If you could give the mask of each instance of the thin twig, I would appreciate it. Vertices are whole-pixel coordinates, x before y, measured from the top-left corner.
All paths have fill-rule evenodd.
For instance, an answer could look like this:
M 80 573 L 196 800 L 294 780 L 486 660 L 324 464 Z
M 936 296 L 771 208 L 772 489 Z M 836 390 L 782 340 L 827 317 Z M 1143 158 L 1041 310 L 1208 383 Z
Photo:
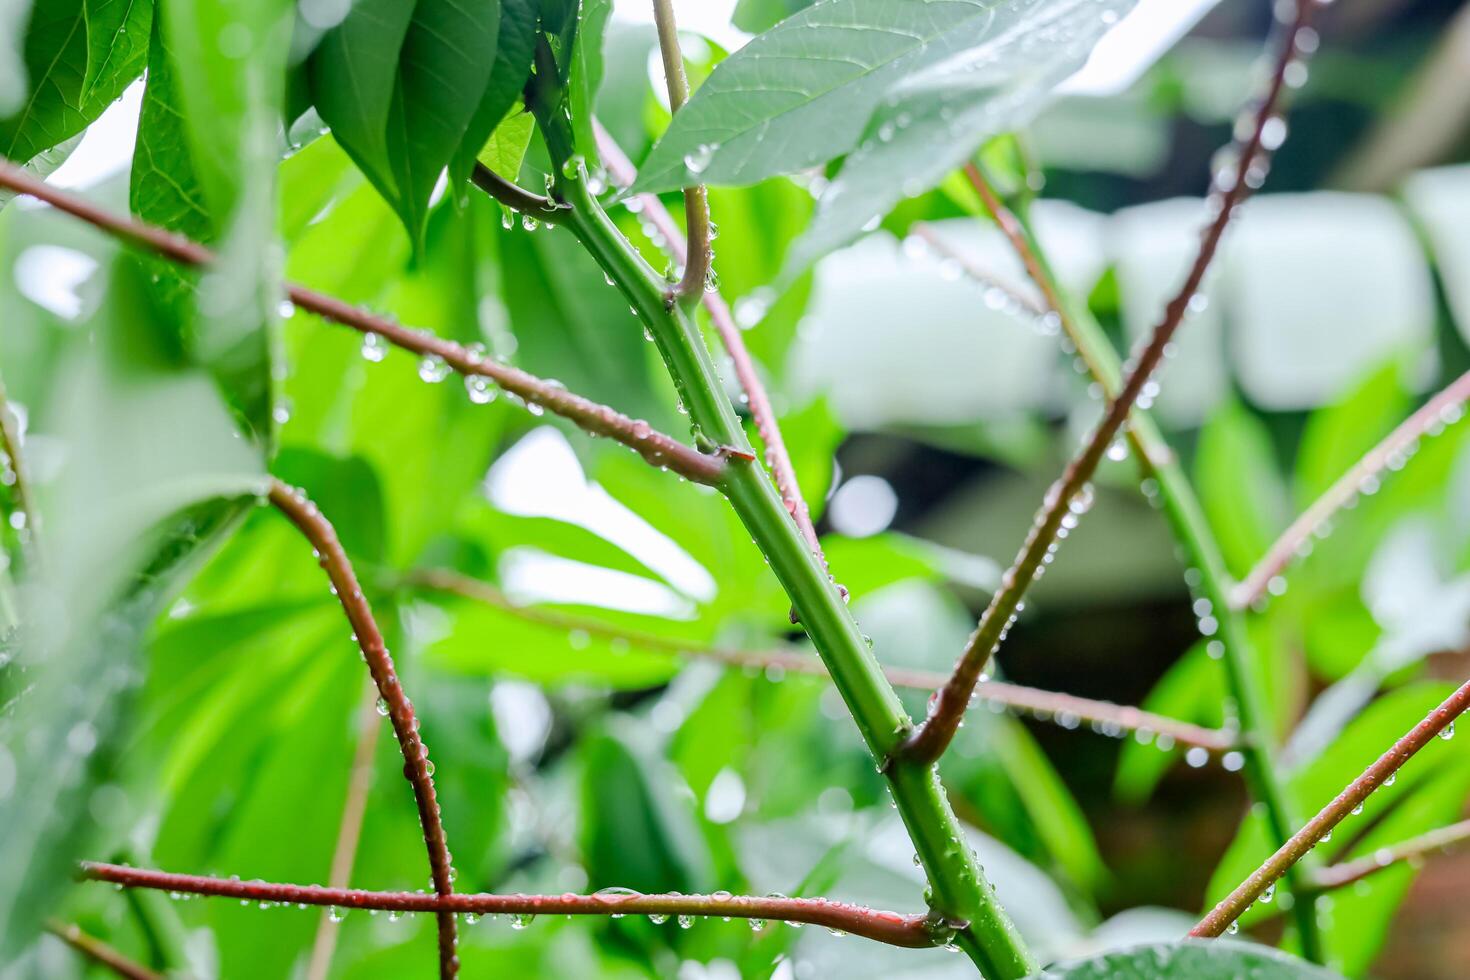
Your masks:
M 1250 133 L 1239 150 L 1238 164 L 1223 181 L 1217 179 L 1210 200 L 1215 216 L 1206 229 L 1196 258 L 1181 289 L 1167 305 L 1163 317 L 1127 374 L 1118 397 L 1111 400 L 1098 427 L 1051 488 L 1013 565 L 1002 577 L 1002 586 L 993 597 L 950 678 L 931 703 L 930 714 L 898 751 L 906 757 L 927 762 L 937 761 L 957 731 L 973 691 L 989 659 L 1012 624 L 1025 591 L 1056 547 L 1058 530 L 1083 507 L 1078 504 L 1091 477 L 1162 358 L 1165 349 L 1191 306 L 1234 212 L 1249 190 L 1264 181 L 1269 155 L 1262 146 L 1264 128 L 1275 115 L 1288 66 L 1298 58 L 1296 39 L 1306 27 L 1318 0 L 1302 0 L 1290 27 L 1285 31 L 1267 91 L 1258 104 Z
M 1370 855 L 1324 868 L 1312 876 L 1312 886 L 1321 890 L 1334 890 L 1357 882 L 1404 861 L 1413 861 L 1433 852 L 1445 850 L 1470 838 L 1470 820 L 1466 820 L 1427 832 L 1394 845 L 1377 849 Z
M 769 397 L 729 306 L 716 289 L 704 292 L 703 302 L 730 358 L 765 450 L 764 456 L 784 505 L 796 523 L 811 550 L 830 570 Z M 641 214 L 653 224 L 676 262 L 687 262 L 688 248 L 683 235 L 658 196 L 653 194 L 640 194 Z M 613 181 L 623 187 L 631 186 L 637 178 L 636 168 L 611 136 L 599 123 L 594 123 L 599 153 Z
M 422 569 L 409 573 L 405 580 L 411 585 L 491 605 L 521 619 L 567 633 L 578 632 L 654 652 L 705 659 L 731 666 L 821 677 L 830 676 L 818 657 L 793 650 L 748 651 L 709 645 L 612 627 L 598 620 L 515 603 L 491 584 L 445 569 Z M 1122 705 L 986 679 L 977 686 L 978 700 L 1032 713 L 1036 718 L 1071 728 L 1083 721 L 1115 729 L 1166 736 L 1178 744 L 1201 747 L 1213 752 L 1226 752 L 1236 747 L 1238 741 L 1230 731 L 1207 728 Z M 884 674 L 895 687 L 934 691 L 947 679 L 941 672 L 884 666 Z
M 683 189 L 689 245 L 686 251 L 682 276 L 675 289 L 676 295 L 685 302 L 692 304 L 705 292 L 711 261 L 710 218 L 706 188 L 701 184 Z M 688 100 L 689 89 L 679 42 L 677 26 L 671 0 L 652 0 L 663 66 L 665 73 L 671 113 L 677 113 Z
M 359 309 L 343 301 L 294 284 L 287 284 L 286 292 L 293 304 L 337 323 L 382 339 L 426 357 L 435 357 L 468 379 L 486 378 L 530 404 L 539 405 L 595 435 L 607 436 L 633 449 L 652 465 L 665 467 L 695 482 L 716 485 L 722 478 L 729 449 L 707 455 L 653 429 L 646 421 L 632 419 L 612 408 L 575 395 L 556 382 L 545 380 L 443 339 L 401 325 Z M 211 250 L 177 234 L 108 212 L 84 200 L 50 186 L 12 164 L 0 160 L 0 185 L 36 198 L 120 238 L 138 244 L 182 264 L 203 267 L 215 259 Z
M 1453 724 L 1456 718 L 1470 706 L 1470 682 L 1467 682 L 1400 739 L 1283 845 L 1240 885 L 1221 901 L 1189 932 L 1192 937 L 1213 937 L 1221 935 L 1246 909 L 1376 790 L 1383 785 L 1418 751 Z
M 164 975 L 133 961 L 110 945 L 84 931 L 76 924 L 51 921 L 46 924 L 46 930 L 92 961 L 111 970 L 115 974 L 128 980 L 164 980 Z
M 405 761 L 404 773 L 413 788 L 436 894 L 443 896 L 452 895 L 453 869 L 436 797 L 427 746 L 422 742 L 412 704 L 401 686 L 391 657 L 351 565 L 331 523 L 302 492 L 273 479 L 269 495 L 270 501 L 298 528 L 313 547 L 347 617 L 393 727 Z M 451 980 L 458 972 L 455 917 L 446 911 L 438 914 L 440 974 L 444 980 Z
M 1199 578 L 1193 592 L 1218 618 L 1216 633 L 1224 648 L 1225 681 L 1235 704 L 1242 765 L 1252 795 L 1263 804 L 1272 844 L 1284 843 L 1296 824 L 1272 759 L 1271 739 L 1260 706 L 1262 697 L 1249 665 L 1252 659 L 1240 613 L 1228 604 L 1229 582 L 1216 545 L 1191 486 L 1171 449 L 1146 411 L 1134 405 L 1125 430 L 1142 478 L 1150 482 Z M 1036 282 L 1085 367 L 1109 399 L 1117 394 L 1121 380 L 1116 355 L 1087 309 L 1069 306 L 1024 211 L 1014 213 L 994 190 L 977 165 L 967 170 L 971 183 Z M 1304 890 L 1299 867 L 1288 876 L 1287 884 L 1297 901 L 1290 905 L 1301 934 L 1304 954 L 1318 959 L 1320 943 L 1312 894 Z M 967 269 L 972 263 L 936 236 L 930 236 L 934 246 Z
M 474 184 L 500 203 L 520 213 L 529 215 L 549 224 L 558 223 L 570 213 L 570 207 L 542 195 L 537 195 L 502 177 L 478 161 L 471 172 L 471 179 Z
M 1400 465 L 1415 449 L 1421 439 L 1439 427 L 1458 421 L 1463 415 L 1463 405 L 1470 397 L 1470 372 L 1466 372 L 1434 396 L 1366 454 L 1304 511 L 1269 548 L 1266 554 L 1232 592 L 1231 601 L 1236 608 L 1246 608 L 1265 597 L 1275 581 L 1316 531 L 1337 511 L 1377 483 L 1385 471 Z
M 540 915 L 590 915 L 713 916 L 819 925 L 895 946 L 926 949 L 943 941 L 944 929 L 936 929 L 925 915 L 906 915 L 820 898 L 754 897 L 718 892 L 707 895 L 651 894 L 610 888 L 591 895 L 459 894 L 444 896 L 415 892 L 381 892 L 213 878 L 98 863 L 82 863 L 81 877 L 120 885 L 253 901 L 406 912 L 436 912 L 442 915 L 473 914 L 507 914 L 520 917 Z
M 376 707 L 377 689 L 369 682 L 361 710 L 357 736 L 357 744 L 349 773 L 349 781 L 328 879 L 330 887 L 347 887 L 356 858 L 368 795 L 372 783 L 373 761 L 381 727 Z M 324 980 L 328 976 L 340 929 L 340 921 L 326 913 L 318 923 L 305 980 Z
M 1044 316 L 1055 308 L 1038 302 L 1017 284 L 988 269 L 983 269 L 969 257 L 951 244 L 928 222 L 916 222 L 910 229 L 910 233 L 945 258 L 957 262 L 967 277 L 988 289 L 999 290 L 1010 303 L 1029 314 L 1037 317 Z

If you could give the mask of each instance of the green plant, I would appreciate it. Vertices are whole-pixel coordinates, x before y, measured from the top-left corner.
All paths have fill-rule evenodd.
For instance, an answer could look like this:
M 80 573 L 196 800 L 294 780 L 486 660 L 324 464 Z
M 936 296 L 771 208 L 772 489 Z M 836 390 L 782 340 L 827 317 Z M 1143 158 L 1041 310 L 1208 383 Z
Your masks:
M 328 628 L 316 608 L 232 606 L 236 591 L 272 592 L 270 563 L 309 546 L 328 578 L 397 740 L 428 859 L 432 893 L 347 888 L 368 782 L 353 780 L 327 887 L 140 870 L 120 861 L 82 863 L 81 876 L 131 888 L 333 908 L 435 914 L 440 976 L 456 976 L 462 915 L 703 916 L 818 924 L 899 947 L 954 947 L 988 978 L 1034 976 L 1042 967 L 988 881 L 937 769 L 975 699 L 1157 735 L 1237 759 L 1261 808 L 1232 863 L 1275 851 L 1194 928 L 1193 937 L 1219 937 L 1283 878 L 1303 960 L 1327 962 L 1317 898 L 1371 872 L 1350 862 L 1318 869 L 1306 854 L 1470 704 L 1470 684 L 1453 693 L 1304 826 L 1277 756 L 1277 736 L 1247 618 L 1306 535 L 1466 397 L 1464 378 L 1432 400 L 1332 487 L 1236 587 L 1202 502 L 1143 405 L 1155 396 L 1154 372 L 1193 311 L 1226 228 L 1284 136 L 1282 99 L 1302 69 L 1317 0 L 1289 10 L 1232 157 L 1217 168 L 1199 252 L 1155 328 L 1123 366 L 1088 307 L 1065 294 L 1031 226 L 1026 156 L 1010 138 L 1130 4 L 1124 0 L 833 0 L 796 11 L 724 61 L 691 96 L 670 3 L 653 3 L 672 121 L 637 173 L 592 113 L 602 79 L 607 3 L 511 0 L 479 6 L 361 0 L 327 26 L 287 4 L 180 0 L 127 6 L 81 0 L 31 15 L 26 63 L 44 68 L 24 109 L 7 120 L 0 184 L 83 220 L 128 246 L 110 257 L 108 297 L 84 339 L 61 337 L 36 358 L 79 385 L 49 411 L 45 432 L 88 461 L 37 481 L 25 439 L 2 411 L 17 571 L 7 595 L 21 653 L 7 668 L 7 755 L 26 794 L 1 794 L 3 955 L 18 955 L 59 899 L 89 807 L 104 807 L 143 646 L 158 646 L 148 684 L 165 732 L 173 697 L 239 697 L 260 720 L 301 710 L 273 686 L 299 671 L 349 708 L 337 666 L 282 655 L 227 695 L 202 672 L 170 696 L 168 666 L 185 675 L 193 643 L 295 644 Z M 841 558 L 828 562 L 758 369 L 712 272 L 709 185 L 742 185 L 831 163 L 834 171 L 812 218 L 771 278 L 783 286 L 894 207 L 958 173 L 1012 243 L 1045 302 L 1037 313 L 1061 331 L 1107 400 L 1102 416 L 1053 487 L 950 676 L 881 666 L 848 604 Z M 511 788 L 503 749 L 461 721 L 454 690 L 436 686 L 433 709 L 417 712 L 404 690 L 429 673 L 395 660 L 388 646 L 414 642 L 425 596 L 487 606 L 511 619 L 607 643 L 830 678 L 902 822 L 927 882 L 924 913 L 902 914 L 819 898 L 676 893 L 667 883 L 705 884 L 674 852 L 708 847 L 682 842 L 631 735 L 612 728 L 589 741 L 587 765 L 621 801 L 649 802 L 652 890 L 530 895 L 459 891 L 448 842 L 460 838 L 420 730 L 473 746 L 483 785 L 455 784 L 454 805 L 497 807 Z M 499 391 L 631 450 L 661 472 L 643 495 L 652 505 L 678 477 L 719 494 L 687 498 L 688 522 L 712 521 L 709 556 L 760 569 L 731 550 L 748 534 L 817 655 L 644 630 L 615 620 L 522 608 L 484 581 L 483 546 L 510 539 L 495 517 L 464 506 L 510 413 L 464 414 Z M 1094 474 L 1123 439 L 1185 553 L 1206 653 L 1222 660 L 1230 723 L 1202 723 L 991 681 L 983 671 L 1066 535 L 1089 509 Z M 572 305 L 598 283 L 568 279 L 568 270 L 600 272 L 633 316 L 539 343 L 586 346 L 587 397 L 485 351 L 480 327 L 483 269 L 471 254 L 490 201 L 468 198 L 472 186 L 526 229 L 555 228 L 556 254 L 502 241 L 498 276 L 540 275 L 547 321 L 585 319 Z M 301 310 L 357 332 L 370 363 L 394 347 L 415 354 L 424 382 L 463 375 L 468 399 L 414 410 L 402 392 L 366 403 L 303 384 L 295 392 L 325 445 L 278 444 L 291 419 L 279 364 L 297 362 L 313 383 L 345 373 L 343 351 L 297 335 L 285 356 L 276 320 Z M 72 138 L 147 65 L 149 73 L 126 216 L 43 183 L 37 155 Z M 411 270 L 388 303 L 426 310 L 444 336 L 363 309 L 377 274 L 372 225 L 348 222 L 359 242 L 309 238 L 326 205 L 372 210 L 381 199 L 402 222 Z M 1223 974 L 1318 975 L 1306 961 L 1225 945 L 1182 944 L 1118 954 L 1198 977 L 1202 956 Z M 667 274 L 606 209 L 608 172 L 674 259 Z M 233 798 L 200 770 L 174 760 L 174 790 L 202 798 L 189 837 L 223 832 L 209 801 Z M 641 326 L 656 347 L 673 392 L 620 344 L 601 361 L 597 332 Z M 272 242 L 278 228 L 297 254 L 313 254 L 331 290 L 281 281 Z M 185 595 L 213 603 L 210 622 L 144 637 L 195 572 Z M 728 355 L 766 461 L 763 467 L 706 340 L 705 314 Z M 159 968 L 184 966 L 158 911 L 137 909 Z M 691 444 L 597 399 L 625 393 L 661 422 L 688 414 Z M 927 717 L 915 725 L 895 687 L 935 690 Z M 1398 841 L 1384 868 L 1461 833 Z M 282 541 L 256 512 L 269 503 L 306 541 Z M 621 827 L 589 831 L 589 853 L 627 847 Z M 54 932 L 104 963 L 110 954 L 71 926 Z M 517 184 L 529 155 L 547 176 L 544 195 Z M 312 970 L 329 968 L 334 931 L 323 923 Z M 192 450 L 163 461 L 153 444 L 165 431 Z M 289 758 L 270 758 L 258 778 L 300 776 Z M 273 137 L 284 114 L 293 154 L 280 164 Z M 684 230 L 665 211 L 659 192 L 683 196 Z M 1067 977 L 1121 966 L 1112 960 L 1058 969 Z M 409 441 L 375 445 L 378 432 L 416 427 Z M 125 439 L 95 425 L 119 412 Z M 736 600 L 771 605 L 757 583 Z M 898 548 L 871 561 L 881 581 Z M 54 758 L 21 746 L 65 746 Z

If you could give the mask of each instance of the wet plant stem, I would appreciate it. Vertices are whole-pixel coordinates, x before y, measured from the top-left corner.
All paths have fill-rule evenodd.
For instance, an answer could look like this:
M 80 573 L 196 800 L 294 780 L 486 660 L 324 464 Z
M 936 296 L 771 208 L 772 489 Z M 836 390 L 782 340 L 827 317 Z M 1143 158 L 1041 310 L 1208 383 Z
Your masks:
M 705 291 L 711 264 L 711 230 L 707 191 L 702 184 L 684 189 L 687 237 L 683 275 L 673 291 L 673 298 L 689 312 L 699 303 Z M 666 81 L 671 113 L 677 113 L 688 100 L 689 92 L 672 0 L 652 0 L 659 45 Z
M 888 760 L 913 725 L 820 559 L 810 549 L 766 472 L 751 459 L 731 457 L 717 488 L 726 496 L 788 595 L 875 761 Z M 703 336 L 681 304 L 667 304 L 668 283 L 649 266 L 609 219 L 587 187 L 585 175 L 564 165 L 576 152 L 562 109 L 565 93 L 555 89 L 549 49 L 538 49 L 538 64 L 545 66 L 528 92 L 558 174 L 555 196 L 572 207 L 572 216 L 565 223 L 622 292 L 654 338 L 701 445 L 721 444 L 748 451 L 746 433 L 724 391 Z M 935 919 L 956 927 L 954 939 L 989 980 L 1009 980 L 1033 973 L 1037 965 L 995 897 L 942 790 L 934 764 L 898 761 L 882 767 L 895 803 L 930 883 L 929 900 Z
M 1271 840 L 1278 845 L 1288 839 L 1296 822 L 1277 772 L 1269 712 L 1256 675 L 1249 637 L 1242 615 L 1230 602 L 1230 580 L 1215 537 L 1205 518 L 1190 480 L 1150 415 L 1135 405 L 1129 413 L 1126 432 L 1143 481 L 1152 481 L 1150 499 L 1162 509 L 1193 573 L 1188 580 L 1195 599 L 1210 604 L 1200 623 L 1214 635 L 1225 674 L 1225 685 L 1233 702 L 1244 772 L 1253 798 L 1262 803 Z M 1017 254 L 1085 366 L 1109 400 L 1118 397 L 1122 375 L 1120 360 L 1087 306 L 1073 300 L 1059 282 L 1030 221 L 1028 201 L 1023 193 L 1004 200 L 980 168 L 972 164 L 965 174 Z M 1285 884 L 1294 897 L 1293 914 L 1307 957 L 1319 961 L 1322 953 L 1313 893 L 1304 886 L 1303 877 L 1293 869 Z

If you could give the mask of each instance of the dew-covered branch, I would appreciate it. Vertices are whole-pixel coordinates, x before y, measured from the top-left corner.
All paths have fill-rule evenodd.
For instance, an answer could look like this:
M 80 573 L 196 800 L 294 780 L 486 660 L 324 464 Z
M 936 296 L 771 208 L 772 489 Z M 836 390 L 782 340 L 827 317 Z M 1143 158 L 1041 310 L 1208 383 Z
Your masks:
M 780 895 L 742 896 L 719 890 L 708 895 L 646 894 L 622 888 L 606 888 L 592 894 L 547 895 L 467 893 L 440 895 L 417 892 L 381 892 L 188 875 L 102 863 L 82 863 L 81 877 L 128 887 L 151 888 L 176 894 L 231 898 L 271 906 L 326 906 L 337 914 L 356 909 L 397 913 L 432 913 L 453 917 L 508 916 L 514 928 L 525 928 L 539 915 L 647 916 L 657 924 L 672 920 L 688 929 L 697 918 L 746 919 L 757 932 L 771 922 L 785 922 L 795 926 L 809 924 L 895 946 L 925 948 L 946 944 L 955 927 L 920 915 L 908 915 L 820 898 L 792 898 Z
M 1199 249 L 1181 288 L 1167 305 L 1159 323 L 1125 371 L 1125 379 L 1117 397 L 1111 399 L 1098 426 L 1050 489 L 1016 558 L 980 620 L 950 679 L 931 702 L 930 714 L 898 751 L 903 757 L 925 762 L 937 761 L 957 731 L 975 685 L 1018 614 L 1025 591 L 1055 554 L 1060 531 L 1089 508 L 1091 477 L 1160 363 L 1166 348 L 1198 297 L 1206 274 L 1232 216 L 1247 194 L 1264 182 L 1271 152 L 1284 136 L 1284 125 L 1277 113 L 1291 67 L 1302 63 L 1298 42 L 1320 0 L 1303 0 L 1295 9 L 1291 23 L 1285 28 L 1265 93 L 1256 104 L 1248 133 L 1236 149 L 1235 163 L 1218 169 L 1208 204 L 1213 217 L 1205 229 Z
M 47 922 L 46 931 L 55 936 L 87 959 L 128 980 L 164 980 L 164 975 L 132 960 L 110 945 L 84 931 L 75 923 Z
M 1227 931 L 1238 918 L 1280 878 L 1368 799 L 1378 788 L 1391 782 L 1397 771 L 1414 755 L 1437 737 L 1443 738 L 1453 734 L 1455 719 L 1470 706 L 1470 682 L 1467 682 L 1416 725 L 1321 810 L 1243 882 L 1219 903 L 1191 931 L 1190 935 L 1198 937 L 1216 937 Z
M 1375 493 L 1387 472 L 1402 469 L 1418 448 L 1422 438 L 1436 435 L 1464 417 L 1464 403 L 1470 399 L 1470 372 L 1466 372 L 1430 399 L 1357 462 L 1302 513 L 1271 546 L 1265 555 L 1233 591 L 1231 601 L 1236 608 L 1247 608 L 1286 586 L 1282 573 L 1293 559 L 1304 552 L 1315 535 L 1323 533 L 1333 515 L 1363 494 Z
M 471 180 L 479 188 L 502 205 L 522 214 L 548 224 L 557 224 L 570 213 L 570 208 L 543 195 L 537 195 L 502 177 L 482 164 L 476 163 L 471 173 Z
M 329 884 L 334 887 L 346 887 L 356 860 L 369 792 L 372 784 L 373 762 L 381 726 L 376 707 L 376 687 L 368 684 L 357 728 L 357 742 L 348 779 L 348 785 L 329 872 Z M 306 980 L 324 980 L 328 976 L 338 937 L 340 922 L 329 915 L 324 915 L 318 925 L 305 975 Z
M 406 575 L 406 584 L 491 605 L 525 621 L 586 639 L 594 637 L 641 650 L 712 661 L 736 668 L 762 671 L 771 678 L 792 674 L 821 677 L 831 676 L 818 657 L 792 649 L 744 650 L 710 645 L 609 626 L 602 621 L 549 609 L 518 604 L 490 584 L 447 569 L 420 569 Z M 1130 732 L 1167 752 L 1176 745 L 1200 750 L 1187 756 L 1190 765 L 1203 765 L 1211 753 L 1222 753 L 1227 769 L 1239 768 L 1231 755 L 1239 742 L 1231 731 L 1207 728 L 1124 705 L 986 679 L 978 684 L 974 701 L 987 707 L 1023 712 L 1038 720 L 1074 730 L 1086 722 L 1098 733 L 1118 737 Z M 933 692 L 948 679 L 942 672 L 884 666 L 883 672 L 893 686 Z
M 1433 853 L 1446 851 L 1470 839 L 1470 819 L 1433 830 L 1393 845 L 1376 849 L 1372 854 L 1324 868 L 1312 876 L 1312 886 L 1320 890 L 1334 890 L 1353 884 L 1403 862 L 1413 862 Z
M 268 498 L 309 541 L 348 620 L 379 695 L 380 704 L 390 720 L 405 762 L 403 772 L 413 789 L 436 894 L 443 896 L 452 894 L 453 868 L 433 783 L 433 767 L 419 733 L 419 724 L 412 705 L 397 676 L 395 666 L 350 562 L 331 523 L 300 490 L 273 479 Z M 438 915 L 440 976 L 448 980 L 458 975 L 455 916 L 442 912 Z
M 742 336 L 742 330 L 730 308 L 717 289 L 705 290 L 703 302 L 730 359 L 765 451 L 764 458 L 784 503 L 811 550 L 827 565 L 825 556 L 768 394 Z M 660 199 L 655 194 L 640 194 L 635 196 L 642 217 L 648 221 L 676 263 L 682 264 L 688 261 L 688 248 L 684 237 Z M 637 177 L 637 171 L 622 150 L 601 125 L 595 126 L 600 155 L 613 181 L 624 187 L 632 186 Z
M 546 410 L 565 418 L 594 435 L 605 436 L 630 447 L 652 465 L 666 468 L 695 482 L 716 485 L 724 473 L 728 449 L 706 455 L 652 428 L 646 421 L 633 419 L 611 408 L 572 393 L 556 381 L 543 379 L 488 357 L 481 352 L 389 320 L 294 283 L 285 286 L 292 305 L 364 333 L 364 352 L 380 358 L 384 341 L 421 355 L 420 375 L 427 380 L 443 380 L 452 369 L 465 377 L 469 400 L 483 405 L 496 397 L 491 382 L 520 399 L 532 410 Z M 185 265 L 205 266 L 216 258 L 209 249 L 177 234 L 111 213 L 80 198 L 50 186 L 9 162 L 0 161 L 0 186 L 36 198 L 120 238 Z

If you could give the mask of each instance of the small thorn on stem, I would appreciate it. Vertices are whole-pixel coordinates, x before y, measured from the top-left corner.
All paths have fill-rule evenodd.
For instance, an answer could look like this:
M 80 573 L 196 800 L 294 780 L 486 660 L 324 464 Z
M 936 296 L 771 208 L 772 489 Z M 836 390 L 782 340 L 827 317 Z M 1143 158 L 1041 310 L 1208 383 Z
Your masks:
M 754 462 L 756 458 L 755 454 L 750 451 L 741 449 L 728 445 L 722 445 L 716 449 L 714 455 L 723 459 L 735 459 L 745 462 Z

